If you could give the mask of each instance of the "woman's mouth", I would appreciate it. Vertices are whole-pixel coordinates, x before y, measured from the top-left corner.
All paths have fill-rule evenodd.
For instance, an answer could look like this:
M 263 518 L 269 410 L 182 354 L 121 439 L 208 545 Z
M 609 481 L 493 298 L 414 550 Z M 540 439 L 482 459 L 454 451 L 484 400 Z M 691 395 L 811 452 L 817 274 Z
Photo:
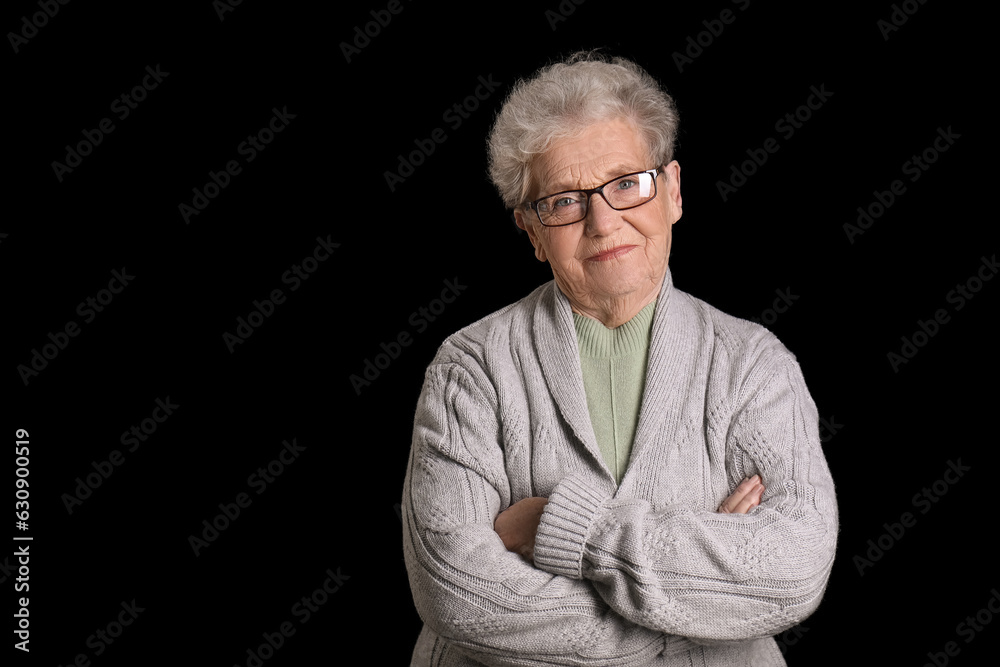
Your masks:
M 638 246 L 632 245 L 621 245 L 605 251 L 600 252 L 588 258 L 588 261 L 607 261 L 624 255 L 630 252 Z

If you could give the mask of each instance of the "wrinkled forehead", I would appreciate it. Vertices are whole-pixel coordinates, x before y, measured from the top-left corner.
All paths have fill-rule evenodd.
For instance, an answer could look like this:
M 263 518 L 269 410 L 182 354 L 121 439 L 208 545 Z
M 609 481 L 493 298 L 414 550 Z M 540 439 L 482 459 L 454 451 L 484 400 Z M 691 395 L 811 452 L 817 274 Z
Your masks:
M 648 144 L 632 123 L 622 118 L 589 124 L 574 134 L 553 140 L 547 148 L 532 161 L 529 195 L 536 197 L 548 193 L 574 189 L 587 189 L 596 187 L 621 175 L 655 167 L 651 159 Z

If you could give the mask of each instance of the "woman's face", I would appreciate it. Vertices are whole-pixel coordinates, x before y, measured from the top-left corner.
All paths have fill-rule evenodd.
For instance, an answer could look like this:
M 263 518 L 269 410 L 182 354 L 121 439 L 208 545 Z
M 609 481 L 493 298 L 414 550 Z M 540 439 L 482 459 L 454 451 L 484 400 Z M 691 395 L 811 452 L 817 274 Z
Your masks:
M 649 303 L 657 295 L 665 274 L 671 241 L 671 227 L 681 216 L 680 167 L 674 160 L 657 177 L 657 193 L 654 199 L 638 207 L 621 211 L 614 210 L 597 193 L 591 197 L 587 215 L 581 222 L 561 227 L 543 227 L 533 210 L 515 211 L 516 224 L 527 231 L 539 260 L 549 262 L 556 282 L 576 311 L 588 314 L 606 311 L 609 302 Z M 621 175 L 657 167 L 650 163 L 645 145 L 631 124 L 622 119 L 595 123 L 578 136 L 557 141 L 533 165 L 532 199 L 566 190 L 594 188 Z

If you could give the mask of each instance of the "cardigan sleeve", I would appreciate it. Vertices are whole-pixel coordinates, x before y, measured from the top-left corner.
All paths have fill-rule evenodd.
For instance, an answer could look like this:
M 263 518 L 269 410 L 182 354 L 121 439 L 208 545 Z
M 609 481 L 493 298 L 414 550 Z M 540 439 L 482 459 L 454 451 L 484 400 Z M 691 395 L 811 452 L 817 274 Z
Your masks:
M 535 563 L 540 569 L 589 581 L 612 608 L 633 623 L 708 644 L 772 636 L 799 623 L 818 607 L 831 571 L 837 536 L 837 512 L 833 482 L 819 442 L 818 414 L 794 357 L 786 349 L 755 365 L 732 401 L 732 414 L 725 443 L 729 480 L 759 473 L 767 489 L 760 505 L 748 514 L 723 514 L 678 503 L 654 508 L 645 500 L 606 497 L 575 475 L 562 480 L 551 495 L 536 536 Z
M 510 492 L 504 468 L 497 411 L 487 381 L 457 363 L 433 363 L 427 372 L 416 414 L 412 445 L 404 484 L 402 508 L 405 561 L 416 608 L 425 625 L 455 648 L 485 665 L 652 665 L 664 651 L 687 650 L 695 646 L 687 638 L 669 636 L 626 620 L 601 599 L 590 582 L 545 572 L 507 551 L 492 526 L 499 511 L 510 503 Z

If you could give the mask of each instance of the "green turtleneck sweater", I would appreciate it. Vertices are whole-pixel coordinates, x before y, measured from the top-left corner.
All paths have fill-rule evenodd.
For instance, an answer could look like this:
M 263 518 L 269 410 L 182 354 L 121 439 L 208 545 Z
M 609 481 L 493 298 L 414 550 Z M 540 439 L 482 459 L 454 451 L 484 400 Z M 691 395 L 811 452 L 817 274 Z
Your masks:
M 573 312 L 581 361 L 582 372 L 588 407 L 597 442 L 606 464 L 618 483 L 622 480 L 629 461 L 642 398 L 653 317 L 656 301 L 654 300 L 627 322 L 614 329 L 607 328 L 599 321 Z

